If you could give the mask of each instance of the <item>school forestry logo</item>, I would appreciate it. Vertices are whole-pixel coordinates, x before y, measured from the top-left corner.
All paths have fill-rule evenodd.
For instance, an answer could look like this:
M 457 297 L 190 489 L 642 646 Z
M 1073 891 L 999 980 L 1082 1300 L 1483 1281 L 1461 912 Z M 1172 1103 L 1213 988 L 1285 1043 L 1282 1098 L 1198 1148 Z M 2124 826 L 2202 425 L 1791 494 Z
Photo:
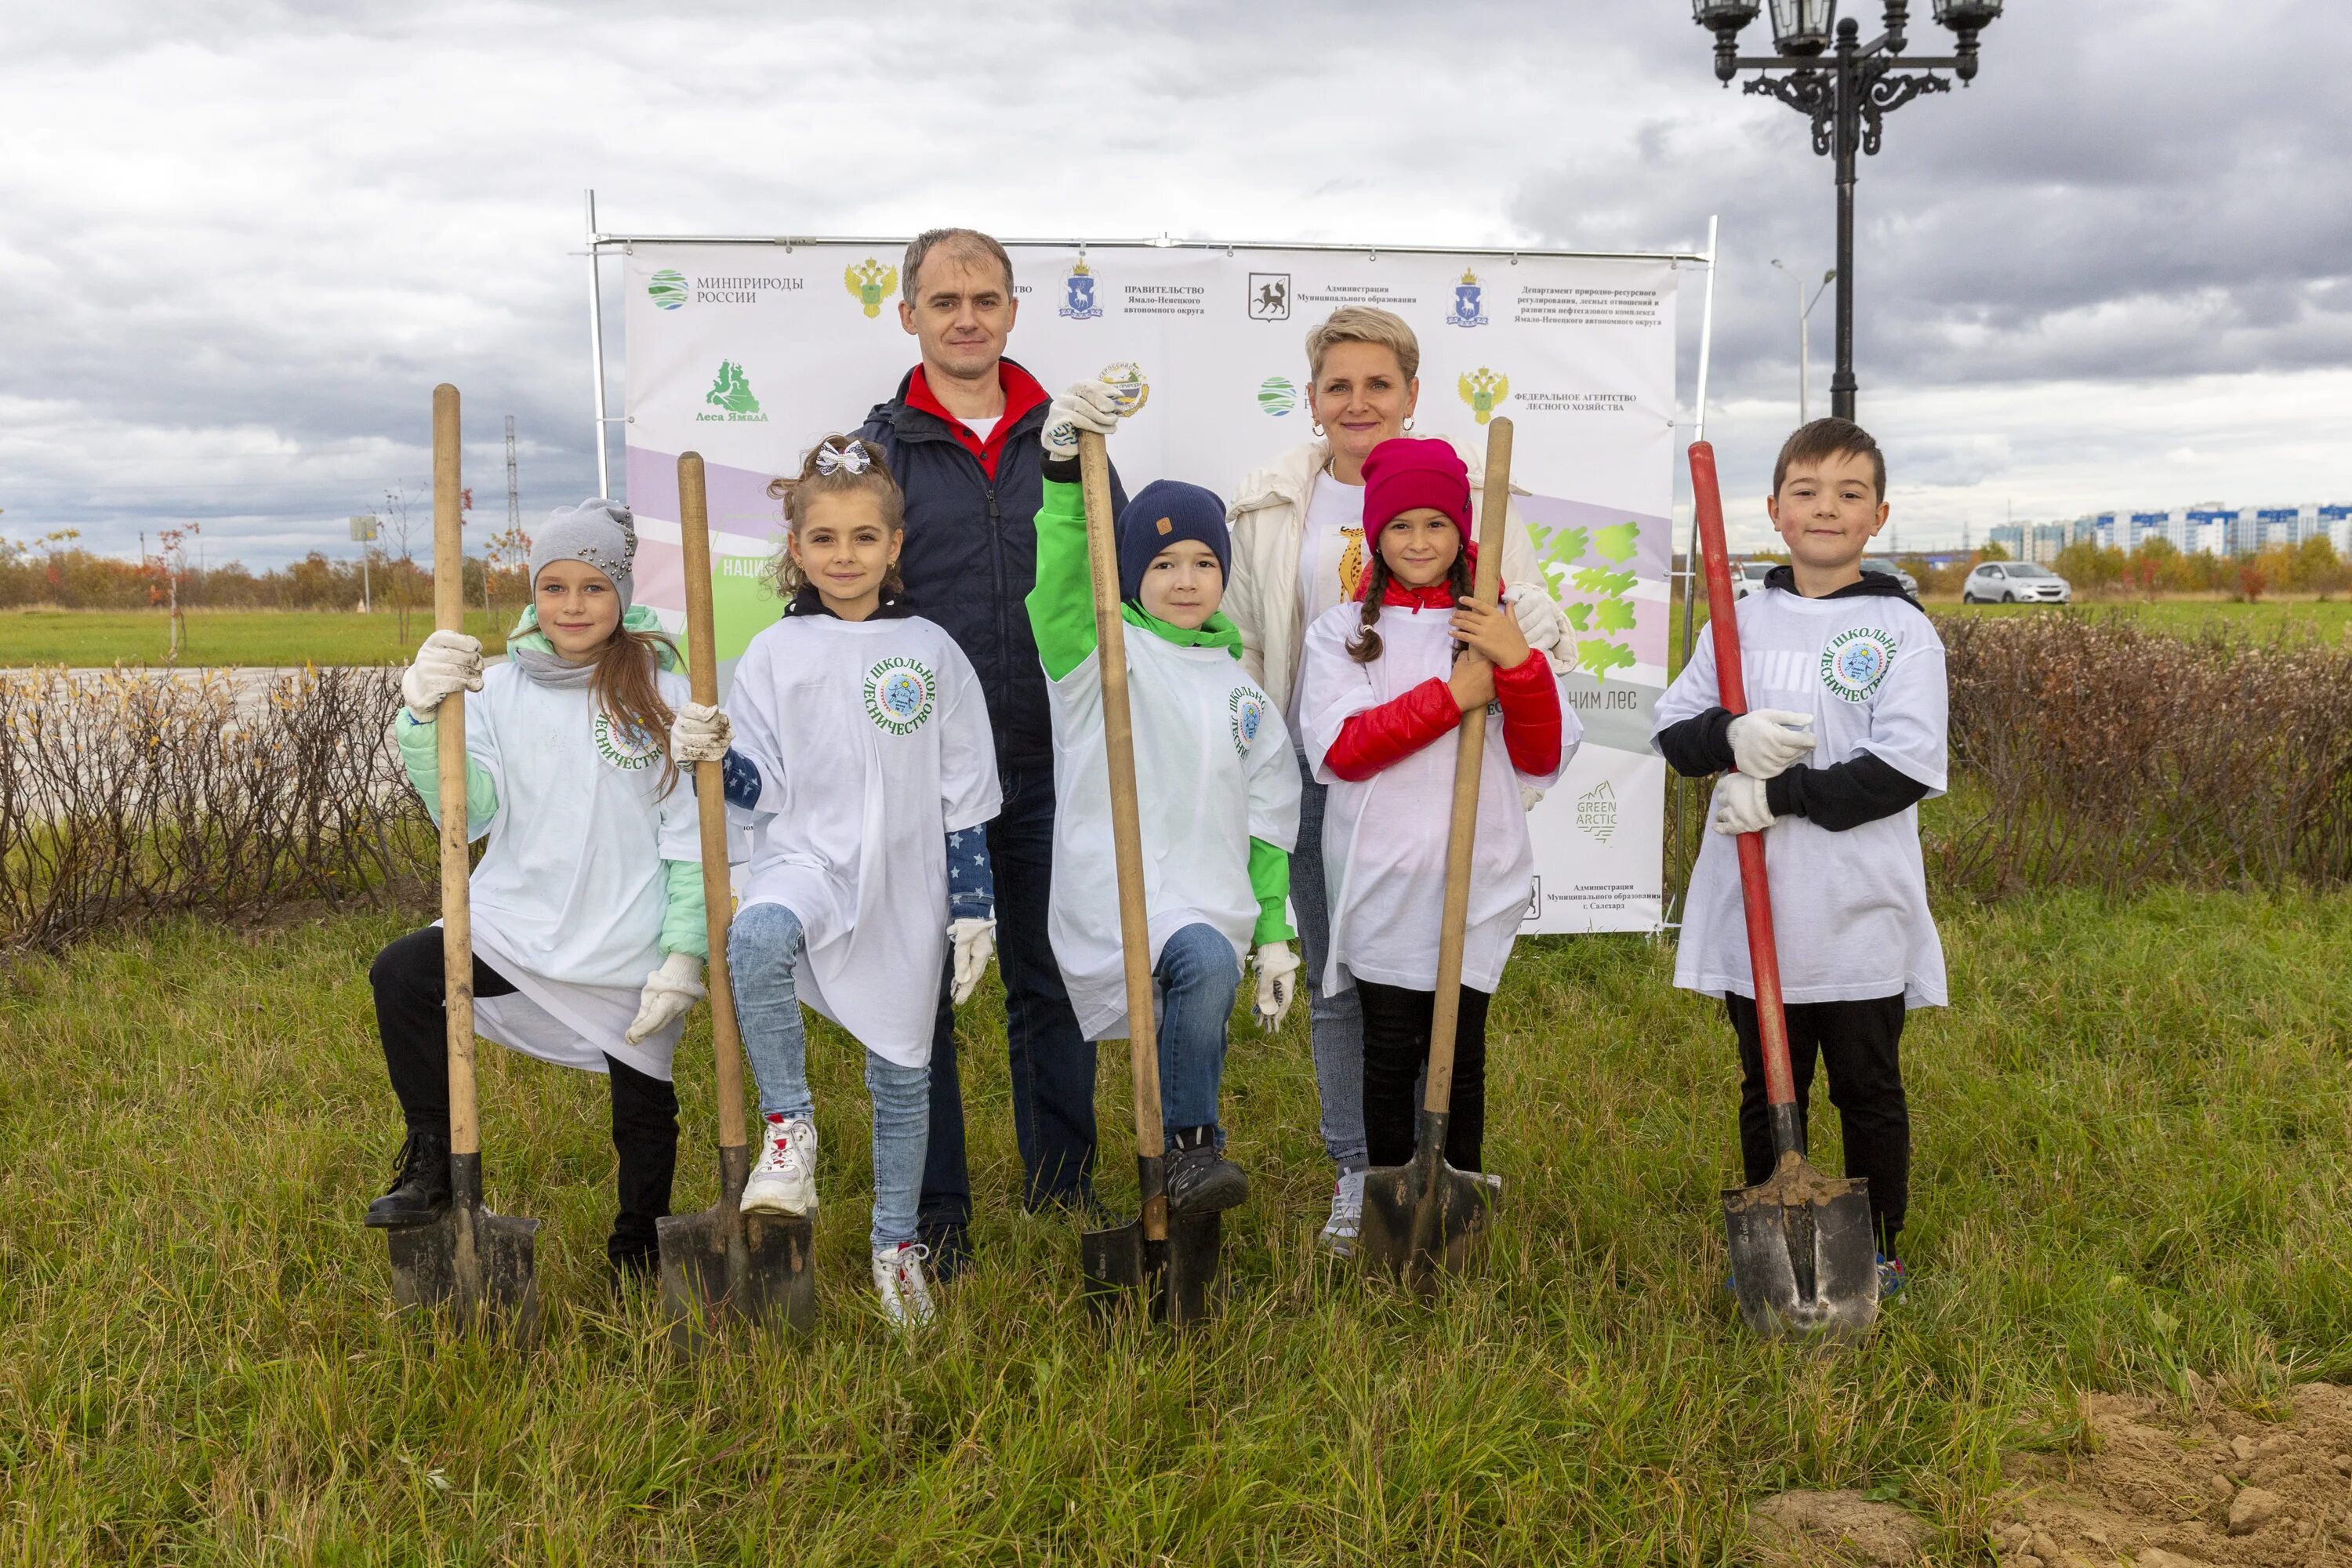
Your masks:
M 1095 301 L 1095 280 L 1084 260 L 1080 258 L 1066 279 L 1066 303 L 1057 312 L 1061 317 L 1076 321 L 1097 319 L 1104 313 Z
M 619 722 L 607 713 L 600 712 L 593 723 L 593 738 L 599 754 L 609 765 L 625 772 L 639 772 L 648 767 L 663 753 L 659 739 L 645 727 Z
M 864 680 L 865 707 L 870 720 L 887 733 L 903 736 L 917 731 L 933 711 L 937 678 L 926 665 L 908 657 L 895 657 L 882 660 L 868 670 Z
M 656 308 L 665 310 L 677 310 L 687 303 L 688 295 L 686 280 L 681 273 L 672 268 L 665 268 L 653 273 L 648 283 L 648 294 Z
M 1273 417 L 1286 416 L 1298 406 L 1299 398 L 1297 386 L 1286 377 L 1275 374 L 1262 382 L 1257 393 L 1257 403 L 1262 412 Z
M 1289 274 L 1250 273 L 1247 316 L 1254 321 L 1277 321 L 1289 320 L 1291 279 Z
M 1829 640 L 1821 658 L 1821 677 L 1825 687 L 1834 695 L 1850 703 L 1864 702 L 1881 685 L 1897 652 L 1898 645 L 1891 634 L 1876 626 L 1857 626 L 1842 631 Z
M 1476 423 L 1486 425 L 1498 405 L 1509 396 L 1508 377 L 1483 366 L 1473 373 L 1465 373 L 1458 378 L 1459 397 L 1473 410 Z
M 898 284 L 898 269 L 876 258 L 870 258 L 861 263 L 852 264 L 845 268 L 845 280 L 849 293 L 859 300 L 865 315 L 869 319 L 877 318 L 884 300 Z
M 706 395 L 705 405 L 721 411 L 716 414 L 698 412 L 696 419 L 705 422 L 767 422 L 768 416 L 761 410 L 739 362 L 722 361 L 711 387 Z
M 1117 404 L 1116 416 L 1121 419 L 1129 418 L 1144 407 L 1150 395 L 1150 384 L 1140 366 L 1133 362 L 1118 362 L 1102 367 L 1097 378 L 1110 389 Z
M 1231 732 L 1237 754 L 1245 759 L 1262 727 L 1265 717 L 1265 701 L 1258 692 L 1247 687 L 1234 688 L 1229 697 L 1229 714 Z
M 1617 830 L 1618 803 L 1610 782 L 1605 780 L 1578 798 L 1576 805 L 1576 827 L 1601 843 L 1607 843 Z
M 1466 328 L 1488 325 L 1488 317 L 1482 313 L 1482 287 L 1473 270 L 1466 269 L 1455 287 L 1453 308 L 1444 319 L 1449 324 Z

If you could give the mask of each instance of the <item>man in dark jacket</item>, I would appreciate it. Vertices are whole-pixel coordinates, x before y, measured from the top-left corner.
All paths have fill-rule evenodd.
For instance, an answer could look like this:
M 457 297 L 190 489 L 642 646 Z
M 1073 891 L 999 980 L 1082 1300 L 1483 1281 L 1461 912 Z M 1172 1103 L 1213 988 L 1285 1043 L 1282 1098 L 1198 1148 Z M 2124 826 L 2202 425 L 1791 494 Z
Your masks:
M 906 522 L 899 568 L 910 608 L 947 629 L 971 661 L 982 687 L 994 732 L 1004 806 L 987 830 L 996 889 L 997 955 L 1006 994 L 1012 1098 L 1027 1207 L 1092 1208 L 1096 1049 L 1077 1027 L 1046 933 L 1055 797 L 1047 688 L 1023 601 L 1034 584 L 1034 518 L 1042 500 L 1040 435 L 1050 399 L 1034 377 L 1003 353 L 1017 311 L 1009 258 L 996 240 L 971 229 L 928 231 L 909 244 L 902 269 L 901 325 L 920 342 L 921 361 L 856 433 L 881 445 L 906 499 Z M 918 1223 L 937 1270 L 950 1277 L 966 1257 L 971 1202 L 952 1012 L 943 983 L 931 1056 L 929 1144 Z M 1115 505 L 1127 499 L 1114 476 Z

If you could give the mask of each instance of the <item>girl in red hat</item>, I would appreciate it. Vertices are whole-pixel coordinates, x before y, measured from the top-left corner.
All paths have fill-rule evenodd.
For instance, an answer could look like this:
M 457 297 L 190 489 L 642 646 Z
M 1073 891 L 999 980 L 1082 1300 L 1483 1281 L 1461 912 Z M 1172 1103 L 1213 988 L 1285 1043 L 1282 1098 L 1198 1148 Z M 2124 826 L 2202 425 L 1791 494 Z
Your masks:
M 1551 786 L 1581 735 L 1547 659 L 1532 650 L 1509 610 L 1479 608 L 1470 598 L 1475 559 L 1466 466 L 1445 441 L 1399 438 L 1379 444 L 1363 462 L 1365 532 L 1378 546 L 1351 602 L 1325 613 L 1306 631 L 1298 711 L 1307 759 L 1329 792 L 1322 837 L 1332 917 L 1326 993 L 1354 987 L 1360 998 L 1364 1026 L 1364 1110 L 1369 1158 L 1373 1166 L 1404 1165 L 1414 1154 L 1414 1087 L 1429 1052 L 1458 729 L 1463 715 L 1484 709 L 1489 728 L 1479 795 L 1446 1160 L 1458 1170 L 1482 1169 L 1486 1012 L 1532 895 L 1533 855 L 1519 790 Z

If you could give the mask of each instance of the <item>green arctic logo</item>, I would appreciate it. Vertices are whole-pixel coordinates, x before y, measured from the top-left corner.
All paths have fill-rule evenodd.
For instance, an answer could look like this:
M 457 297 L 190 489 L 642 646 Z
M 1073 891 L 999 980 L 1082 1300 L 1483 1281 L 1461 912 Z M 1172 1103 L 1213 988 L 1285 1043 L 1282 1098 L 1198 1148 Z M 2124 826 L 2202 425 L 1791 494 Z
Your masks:
M 696 416 L 699 422 L 767 422 L 768 416 L 762 412 L 740 363 L 723 360 L 711 387 L 706 395 L 705 404 L 721 412 L 698 412 Z
M 653 274 L 649 281 L 648 293 L 656 307 L 665 310 L 677 310 L 688 301 L 688 289 L 685 278 L 677 269 L 664 268 Z

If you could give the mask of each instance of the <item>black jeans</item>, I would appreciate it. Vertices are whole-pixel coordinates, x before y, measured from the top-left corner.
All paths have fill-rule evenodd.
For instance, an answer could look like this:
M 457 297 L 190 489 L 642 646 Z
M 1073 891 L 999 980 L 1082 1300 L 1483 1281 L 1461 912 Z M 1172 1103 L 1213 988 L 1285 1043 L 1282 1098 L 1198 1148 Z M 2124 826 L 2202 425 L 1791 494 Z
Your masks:
M 1414 1153 L 1417 1112 L 1416 1087 L 1428 1059 L 1436 994 L 1357 981 L 1363 1022 L 1363 1105 L 1368 1159 L 1373 1167 L 1408 1164 Z M 1461 988 L 1445 1160 L 1458 1171 L 1481 1171 L 1484 1115 L 1485 1027 L 1490 995 L 1464 984 Z
M 1880 1252 L 1896 1258 L 1895 1239 L 1906 1220 L 1910 1155 L 1909 1121 L 1899 1060 L 1899 1043 L 1906 1018 L 1905 998 L 1899 994 L 1866 1000 L 1793 1005 L 1784 1007 L 1799 1127 L 1805 1129 L 1817 1056 L 1827 1064 L 1830 1099 L 1842 1116 L 1847 1176 L 1866 1178 Z M 1734 994 L 1726 997 L 1727 1011 L 1737 1034 L 1743 1073 L 1739 1122 L 1747 1182 L 1752 1185 L 1769 1179 L 1775 1163 L 1755 1003 Z
M 430 927 L 395 940 L 379 953 L 370 971 L 379 1029 L 392 1085 L 410 1128 L 447 1136 L 449 1119 L 442 929 Z M 673 1086 L 607 1056 L 612 1105 L 612 1137 L 618 1161 L 618 1215 L 606 1247 L 613 1263 L 641 1264 L 657 1252 L 656 1220 L 669 1213 L 678 1135 L 678 1103 Z M 512 994 L 517 987 L 475 955 L 473 979 L 476 996 L 487 998 Z
M 1003 809 L 986 827 L 996 894 L 996 952 L 1006 994 L 1008 1050 L 1014 1130 L 1024 1173 L 1024 1203 L 1028 1209 L 1076 1199 L 1090 1191 L 1097 1140 L 1094 1101 L 1097 1052 L 1078 1028 L 1047 934 L 1055 804 L 1051 769 L 1003 773 Z M 923 1232 L 968 1224 L 971 1205 L 952 1008 L 943 977 L 930 1064 L 930 1134 L 919 1215 Z

